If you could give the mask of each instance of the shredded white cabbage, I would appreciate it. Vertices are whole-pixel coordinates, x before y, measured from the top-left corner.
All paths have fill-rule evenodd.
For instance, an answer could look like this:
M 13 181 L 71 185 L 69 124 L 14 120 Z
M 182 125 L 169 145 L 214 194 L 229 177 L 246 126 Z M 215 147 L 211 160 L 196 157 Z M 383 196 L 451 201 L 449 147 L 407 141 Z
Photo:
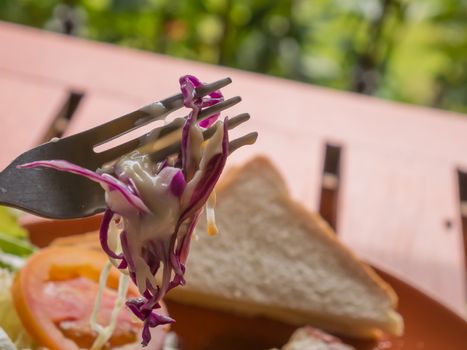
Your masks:
M 25 259 L 15 255 L 3 252 L 1 248 L 0 251 L 0 263 L 1 263 L 15 270 L 18 270 L 23 267 L 25 263 Z
M 5 331 L 0 326 L 0 349 L 3 350 L 17 350 L 16 346 L 15 345 L 11 340 Z
M 119 274 L 119 282 L 117 294 L 117 298 L 111 313 L 111 317 L 109 325 L 105 327 L 97 323 L 97 318 L 102 299 L 102 295 L 107 283 L 108 275 L 113 264 L 109 261 L 104 268 L 101 273 L 99 281 L 99 288 L 90 321 L 91 329 L 97 333 L 97 336 L 90 350 L 100 350 L 110 338 L 116 326 L 118 314 L 119 314 L 125 301 L 129 283 L 129 277 L 124 274 Z
M 110 249 L 117 254 L 121 254 L 122 250 L 121 246 L 121 242 L 119 236 L 123 228 L 123 224 L 122 220 L 112 220 L 109 226 L 107 243 Z M 127 275 L 129 274 L 128 269 L 119 269 L 119 266 L 122 260 L 114 259 L 109 257 L 109 261 L 122 273 Z

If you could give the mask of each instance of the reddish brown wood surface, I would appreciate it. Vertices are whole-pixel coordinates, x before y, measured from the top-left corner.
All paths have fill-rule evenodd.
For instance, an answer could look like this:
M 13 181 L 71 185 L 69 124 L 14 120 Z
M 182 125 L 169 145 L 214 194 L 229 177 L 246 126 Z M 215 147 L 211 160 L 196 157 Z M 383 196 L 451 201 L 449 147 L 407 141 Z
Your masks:
M 0 70 L 0 135 L 1 139 L 0 162 L 0 170 L 8 165 L 11 160 L 26 149 L 38 145 L 46 134 L 47 130 L 55 115 L 59 109 L 65 98 L 65 91 L 61 88 L 26 79 L 21 76 L 4 72 Z
M 267 154 L 272 158 L 286 177 L 293 195 L 311 209 L 319 209 L 325 142 L 336 143 L 342 146 L 337 228 L 339 236 L 358 253 L 373 263 L 395 272 L 441 301 L 460 314 L 465 312 L 465 274 L 456 168 L 467 167 L 467 120 L 464 115 L 393 103 L 363 96 L 320 88 L 295 82 L 212 66 L 70 38 L 0 22 L 0 76 L 1 146 L 0 161 L 3 165 L 17 153 L 28 148 L 43 132 L 70 89 L 79 90 L 85 94 L 66 132 L 75 133 L 130 111 L 138 106 L 172 94 L 177 91 L 177 78 L 184 73 L 196 74 L 207 82 L 230 75 L 235 82 L 224 90 L 227 96 L 241 95 L 244 101 L 228 114 L 250 111 L 253 120 L 235 134 L 256 129 L 261 133 L 256 146 L 234 153 L 230 163 L 235 164 L 257 153 Z

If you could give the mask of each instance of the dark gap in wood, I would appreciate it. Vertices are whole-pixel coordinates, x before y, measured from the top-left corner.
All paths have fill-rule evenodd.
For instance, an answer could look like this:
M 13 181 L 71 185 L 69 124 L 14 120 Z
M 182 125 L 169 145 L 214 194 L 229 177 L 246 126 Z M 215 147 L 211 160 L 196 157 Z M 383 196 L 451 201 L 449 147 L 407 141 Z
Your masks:
M 342 147 L 339 145 L 327 143 L 325 146 L 324 162 L 323 167 L 319 205 L 319 214 L 329 223 L 332 228 L 336 231 L 338 215 L 338 199 L 340 176 L 340 164 Z
M 464 278 L 466 286 L 466 293 L 465 297 L 467 301 L 467 172 L 457 169 L 458 180 L 459 200 L 461 220 L 463 242 L 465 274 Z
M 84 96 L 83 92 L 76 91 L 70 90 L 68 95 L 64 102 L 43 138 L 42 137 L 41 142 L 47 142 L 54 138 L 58 137 L 58 138 L 62 137 L 64 133 L 82 100 Z

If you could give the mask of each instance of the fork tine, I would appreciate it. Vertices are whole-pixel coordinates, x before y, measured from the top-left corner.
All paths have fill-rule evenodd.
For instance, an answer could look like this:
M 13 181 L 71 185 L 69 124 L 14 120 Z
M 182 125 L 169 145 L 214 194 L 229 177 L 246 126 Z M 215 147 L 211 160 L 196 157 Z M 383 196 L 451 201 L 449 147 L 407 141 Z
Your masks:
M 94 146 L 99 145 L 153 121 L 161 119 L 167 115 L 183 106 L 183 95 L 180 93 L 160 101 L 149 104 L 125 115 L 88 130 L 79 135 L 82 137 L 85 136 L 92 140 Z M 212 92 L 224 87 L 232 82 L 230 78 L 225 78 L 214 82 L 203 85 L 196 89 L 196 97 L 203 97 Z
M 163 160 L 171 155 L 175 154 L 180 150 L 181 142 L 180 137 L 173 143 L 164 148 L 158 149 L 150 154 L 151 159 L 158 162 Z M 251 116 L 247 113 L 243 113 L 227 120 L 227 128 L 230 130 L 235 128 L 241 124 L 249 120 Z M 250 143 L 254 143 L 256 139 L 253 132 L 238 139 L 233 141 L 234 143 L 236 140 L 238 144 L 235 149 L 239 148 L 244 138 L 248 138 Z M 215 131 L 215 127 L 210 127 L 203 132 L 203 136 L 205 140 L 209 138 L 213 135 Z M 229 150 L 230 148 L 230 142 L 229 144 Z
M 231 78 L 228 77 L 208 84 L 204 84 L 196 88 L 196 96 L 201 97 L 205 96 L 210 93 L 220 89 L 228 85 L 232 82 Z
M 102 152 L 97 155 L 103 163 L 111 161 L 138 148 L 144 147 L 146 145 L 151 142 L 156 142 L 155 148 L 163 148 L 169 144 L 175 142 L 176 138 L 180 138 L 181 127 L 183 126 L 184 118 L 178 118 L 163 127 L 156 128 L 142 136 L 133 139 L 122 144 Z M 221 102 L 205 109 L 198 115 L 198 121 L 202 120 L 214 114 L 229 108 L 242 100 L 237 96 Z M 170 134 L 174 134 L 169 137 L 166 136 Z M 229 124 L 232 123 L 233 117 Z M 241 115 L 244 119 L 244 114 Z
M 241 147 L 245 145 L 251 145 L 255 143 L 257 139 L 258 135 L 258 132 L 252 132 L 229 142 L 229 154 L 233 153 L 236 150 Z
M 251 118 L 250 117 L 249 113 L 243 113 L 228 119 L 227 124 L 228 131 L 229 130 L 231 130 L 235 128 L 241 124 L 249 120 Z M 208 139 L 213 136 L 214 132 L 215 133 L 216 129 L 211 127 L 212 128 L 209 128 L 203 132 L 203 136 L 205 140 Z
M 203 120 L 214 114 L 221 112 L 240 102 L 241 98 L 237 96 L 221 102 L 211 107 L 204 109 L 198 116 L 197 120 L 198 122 Z M 155 132 L 152 139 L 153 140 L 157 137 L 161 138 L 173 132 L 182 127 L 185 121 L 185 118 L 177 118 L 170 123 L 160 128 L 155 129 L 149 133 L 153 134 Z M 248 113 L 244 113 L 235 117 L 236 118 L 242 116 L 243 119 L 247 114 L 249 119 Z
M 230 98 L 204 110 L 198 115 L 197 122 L 201 121 L 212 115 L 223 111 L 240 102 L 241 98 L 237 95 L 236 97 Z M 162 127 L 155 129 L 146 135 L 150 136 L 149 141 L 153 141 L 157 138 L 161 138 L 181 128 L 185 122 L 185 118 L 177 118 L 170 123 Z M 248 113 L 243 114 L 236 117 L 243 116 Z M 212 108 L 216 106 L 216 108 Z
M 155 141 L 155 143 L 150 151 L 151 157 L 155 156 L 159 160 L 164 158 L 179 151 L 180 147 L 180 138 L 181 128 L 184 122 L 184 118 L 178 118 L 168 125 L 166 126 L 155 129 L 148 133 L 118 146 L 102 152 L 97 155 L 103 164 L 114 160 L 136 149 L 141 148 L 153 141 Z M 230 130 L 245 122 L 250 119 L 250 115 L 247 113 L 242 113 L 228 120 L 228 129 Z M 209 128 L 202 133 L 205 139 L 211 137 L 215 130 L 214 128 Z
M 233 106 L 238 103 L 242 101 L 240 96 L 236 96 L 231 98 L 224 101 L 220 102 L 201 111 L 201 112 L 198 117 L 198 121 L 200 121 L 212 115 L 222 111 Z

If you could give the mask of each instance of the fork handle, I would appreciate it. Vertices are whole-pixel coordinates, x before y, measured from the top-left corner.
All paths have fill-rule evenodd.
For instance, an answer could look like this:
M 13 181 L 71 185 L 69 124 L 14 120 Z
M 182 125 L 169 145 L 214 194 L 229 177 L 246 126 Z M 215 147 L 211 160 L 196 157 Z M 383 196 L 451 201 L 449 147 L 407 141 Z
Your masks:
M 10 165 L 0 172 L 0 204 L 20 209 L 44 217 L 58 219 L 72 219 L 86 216 L 90 216 L 103 211 L 105 207 L 105 198 L 103 190 L 99 185 L 77 175 L 60 172 L 50 169 L 17 169 L 18 165 L 41 159 L 65 159 L 77 163 L 77 159 L 73 159 L 69 156 L 80 152 L 63 154 L 63 149 L 57 141 L 57 145 L 44 144 L 24 153 L 15 159 Z M 46 148 L 47 153 L 43 152 Z
M 17 169 L 15 165 L 14 167 L 9 167 L 0 173 L 0 204 L 3 205 L 20 209 L 33 214 L 48 218 L 59 219 L 73 219 L 81 217 L 90 216 L 104 211 L 105 207 L 104 193 L 102 189 L 99 185 L 77 175 L 60 172 L 49 169 Z

